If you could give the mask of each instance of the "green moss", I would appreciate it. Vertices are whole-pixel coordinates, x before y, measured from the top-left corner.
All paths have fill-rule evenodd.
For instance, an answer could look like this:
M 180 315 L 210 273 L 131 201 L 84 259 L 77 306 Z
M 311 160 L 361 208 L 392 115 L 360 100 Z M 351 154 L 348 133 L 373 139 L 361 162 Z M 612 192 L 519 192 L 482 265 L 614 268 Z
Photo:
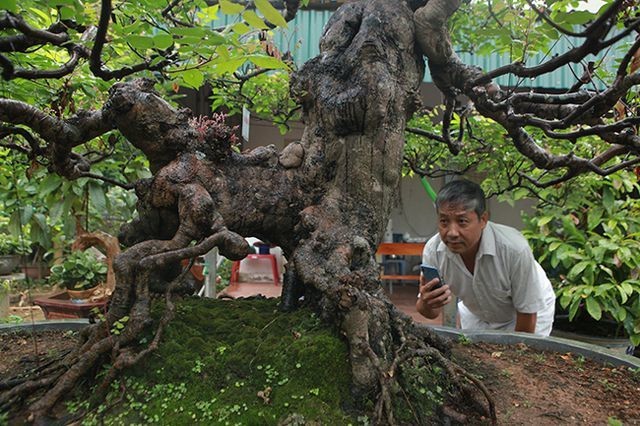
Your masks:
M 353 405 L 349 389 L 351 379 L 346 345 L 333 330 L 324 326 L 307 310 L 285 314 L 277 311 L 277 300 L 222 301 L 192 298 L 181 301 L 178 306 L 178 316 L 169 324 L 159 349 L 126 374 L 126 402 L 109 411 L 85 419 L 85 424 L 147 424 L 180 425 L 196 423 L 212 424 L 273 425 L 285 419 L 304 420 L 302 424 L 317 422 L 324 424 L 358 424 L 357 413 L 346 413 L 342 407 Z M 114 401 L 119 397 L 121 389 L 115 387 L 108 399 Z M 154 318 L 160 317 L 161 309 L 155 307 Z
M 441 367 L 431 364 L 425 359 L 414 358 L 409 362 L 402 366 L 400 370 L 399 384 L 402 388 L 403 392 L 395 392 L 396 398 L 394 404 L 399 409 L 395 410 L 398 422 L 409 424 L 432 424 L 437 409 L 443 402 L 449 389 L 448 383 Z

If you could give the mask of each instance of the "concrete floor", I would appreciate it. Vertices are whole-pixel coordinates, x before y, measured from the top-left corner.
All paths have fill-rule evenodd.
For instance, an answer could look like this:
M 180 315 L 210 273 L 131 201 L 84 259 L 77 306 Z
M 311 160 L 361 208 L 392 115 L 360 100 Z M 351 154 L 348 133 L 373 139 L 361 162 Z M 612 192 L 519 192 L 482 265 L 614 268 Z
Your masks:
M 398 283 L 391 286 L 385 284 L 385 291 L 395 305 L 402 311 L 414 319 L 415 322 L 437 325 L 442 325 L 442 319 L 430 320 L 423 317 L 415 311 L 415 306 L 417 291 L 417 283 Z M 226 289 L 225 293 L 234 298 L 241 297 L 246 297 L 260 294 L 266 297 L 279 297 L 282 290 L 282 286 L 271 283 L 259 282 L 241 282 L 233 284 Z M 10 314 L 20 316 L 26 321 L 40 321 L 45 319 L 44 315 L 39 306 L 26 306 L 22 307 L 10 306 Z

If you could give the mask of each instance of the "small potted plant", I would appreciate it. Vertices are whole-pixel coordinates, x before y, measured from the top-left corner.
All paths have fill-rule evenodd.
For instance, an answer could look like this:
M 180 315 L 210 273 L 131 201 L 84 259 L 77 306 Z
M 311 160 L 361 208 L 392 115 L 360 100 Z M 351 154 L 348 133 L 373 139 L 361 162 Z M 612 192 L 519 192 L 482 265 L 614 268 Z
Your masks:
M 107 266 L 105 262 L 98 260 L 94 254 L 89 250 L 83 251 L 75 251 L 65 258 L 63 263 L 52 266 L 50 280 L 56 283 L 63 285 L 66 289 L 70 299 L 75 302 L 84 302 L 92 295 L 99 285 L 105 281 L 107 273 Z
M 8 280 L 0 281 L 0 318 L 5 318 L 9 316 L 9 303 L 11 288 L 11 282 Z
M 29 256 L 25 256 L 25 260 L 22 266 L 22 270 L 26 278 L 35 279 L 40 279 L 47 278 L 50 274 L 50 269 L 47 260 L 52 254 L 51 252 L 45 252 L 44 248 L 38 244 L 33 244 L 31 248 L 31 252 Z
M 26 253 L 27 251 L 28 244 L 24 244 L 17 238 L 9 234 L 2 233 L 0 236 L 0 275 L 6 275 L 12 273 L 20 263 L 22 255 Z

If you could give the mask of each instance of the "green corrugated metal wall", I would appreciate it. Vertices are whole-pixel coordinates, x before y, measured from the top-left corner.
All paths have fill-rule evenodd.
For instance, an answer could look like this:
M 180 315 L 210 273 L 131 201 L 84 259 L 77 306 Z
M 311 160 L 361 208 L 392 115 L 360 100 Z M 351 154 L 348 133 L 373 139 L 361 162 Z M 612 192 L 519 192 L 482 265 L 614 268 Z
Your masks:
M 295 19 L 289 23 L 289 28 L 285 31 L 277 31 L 275 42 L 281 50 L 292 52 L 295 62 L 299 66 L 309 59 L 316 56 L 319 52 L 319 41 L 325 24 L 334 11 L 300 10 Z M 517 79 L 512 76 L 504 76 L 497 79 L 499 85 L 508 86 L 556 88 L 569 88 L 576 80 L 576 76 L 582 75 L 583 70 L 581 64 L 571 64 L 573 72 L 566 67 L 533 80 L 529 79 Z M 487 71 L 512 62 L 507 55 L 494 55 L 482 57 L 468 53 L 464 53 L 459 56 L 464 63 L 476 65 Z M 569 38 L 562 38 L 556 43 L 551 54 L 566 51 L 579 43 Z M 539 54 L 527 61 L 527 66 L 534 66 L 540 63 L 545 59 L 545 55 Z M 228 16 L 221 14 L 221 18 L 224 24 L 231 22 Z M 428 69 L 423 80 L 427 82 L 432 82 Z M 598 82 L 598 90 L 605 87 L 605 82 Z

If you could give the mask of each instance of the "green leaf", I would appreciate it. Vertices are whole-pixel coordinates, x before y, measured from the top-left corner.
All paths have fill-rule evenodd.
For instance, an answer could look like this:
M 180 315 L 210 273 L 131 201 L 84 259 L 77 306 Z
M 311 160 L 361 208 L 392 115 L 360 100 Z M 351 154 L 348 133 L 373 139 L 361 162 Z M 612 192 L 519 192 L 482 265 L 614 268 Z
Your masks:
M 124 39 L 128 43 L 134 48 L 139 49 L 148 49 L 153 48 L 154 44 L 154 39 L 150 37 L 146 36 L 134 35 L 129 36 Z
M 243 5 L 237 4 L 232 2 L 228 0 L 220 0 L 219 2 L 220 8 L 224 14 L 238 14 L 242 12 L 245 8 Z
M 233 73 L 241 66 L 246 62 L 246 58 L 242 57 L 243 58 L 239 58 L 228 60 L 222 63 L 216 64 L 215 71 L 221 75 L 228 73 Z
M 568 278 L 570 279 L 574 279 L 585 270 L 585 268 L 591 264 L 591 261 L 587 260 L 586 261 L 582 261 L 578 263 L 572 267 L 568 274 Z
M 204 81 L 204 75 L 200 70 L 196 69 L 190 69 L 180 73 L 186 86 L 188 86 L 192 88 L 197 89 L 201 87 Z
M 245 24 L 241 22 L 240 22 L 233 25 L 232 28 L 235 33 L 239 35 L 243 35 L 251 31 L 250 27 Z
M 34 228 L 39 229 L 45 233 L 48 229 L 47 221 L 45 215 L 41 213 L 35 213 L 33 216 L 33 220 L 31 223 L 32 232 Z
M 615 196 L 615 195 L 613 191 L 610 187 L 605 187 L 603 190 L 603 205 L 608 213 L 611 214 L 612 209 L 614 204 Z
M 159 49 L 163 50 L 169 48 L 173 43 L 173 38 L 171 35 L 167 34 L 159 34 L 153 37 L 153 45 Z
M 566 217 L 562 218 L 563 225 L 563 229 L 572 239 L 576 241 L 584 244 L 586 240 L 584 234 L 577 229 L 575 224 L 572 219 Z
M 201 38 L 205 36 L 206 32 L 203 28 L 187 27 L 178 27 L 170 29 L 171 33 L 178 36 L 190 36 L 198 38 Z
M 14 13 L 18 13 L 17 4 L 16 0 L 0 0 L 0 9 L 4 9 Z
M 63 200 L 58 200 L 53 204 L 49 206 L 49 214 L 52 222 L 57 222 L 60 218 L 61 217 L 64 210 L 64 206 L 65 204 Z
M 243 18 L 247 23 L 255 28 L 260 29 L 267 29 L 268 27 L 264 21 L 253 11 L 252 10 L 248 10 L 243 13 Z
M 282 61 L 278 59 L 273 57 L 265 56 L 252 55 L 247 58 L 257 66 L 261 68 L 268 69 L 289 69 L 289 67 Z
M 212 6 L 204 8 L 199 12 L 199 16 L 206 22 L 218 20 L 219 19 L 217 13 L 219 9 L 219 4 L 218 6 L 217 4 Z
M 574 298 L 571 304 L 569 311 L 569 319 L 571 322 L 575 316 L 577 312 L 581 302 L 581 298 Z
M 106 212 L 106 199 L 104 189 L 102 186 L 94 182 L 90 182 L 88 186 L 89 192 L 89 198 L 92 205 L 94 209 L 95 209 L 99 212 Z
M 544 216 L 538 219 L 538 226 L 540 227 L 550 222 L 554 219 L 554 216 Z
M 30 11 L 36 14 L 45 22 L 51 22 L 51 16 L 43 11 L 39 9 L 31 7 L 32 8 L 29 8 Z
M 40 183 L 39 188 L 39 192 L 42 197 L 46 196 L 50 194 L 59 188 L 62 183 L 62 179 L 58 175 L 54 174 L 48 174 Z
M 552 243 L 548 246 L 548 250 L 552 252 L 559 248 L 563 243 L 559 241 L 557 241 Z
M 563 293 L 561 297 L 559 299 L 560 304 L 562 308 L 566 308 L 568 306 L 572 299 L 572 297 L 570 293 Z
M 257 8 L 268 21 L 277 26 L 285 28 L 287 27 L 287 23 L 283 16 L 272 6 L 268 0 L 254 0 L 254 3 Z
M 75 18 L 76 14 L 76 13 L 75 9 L 68 7 L 64 6 L 66 7 L 61 7 L 59 10 L 59 15 L 61 19 L 71 19 Z
M 629 296 L 633 294 L 634 290 L 632 285 L 627 282 L 624 282 L 620 284 L 620 290 Z
M 599 208 L 594 208 L 589 212 L 587 220 L 587 225 L 589 230 L 593 230 L 594 229 L 598 226 L 600 225 L 602 217 L 604 213 L 603 209 Z
M 596 320 L 600 320 L 601 319 L 602 311 L 600 304 L 593 298 L 587 298 L 586 301 L 586 307 L 588 312 L 590 316 Z

